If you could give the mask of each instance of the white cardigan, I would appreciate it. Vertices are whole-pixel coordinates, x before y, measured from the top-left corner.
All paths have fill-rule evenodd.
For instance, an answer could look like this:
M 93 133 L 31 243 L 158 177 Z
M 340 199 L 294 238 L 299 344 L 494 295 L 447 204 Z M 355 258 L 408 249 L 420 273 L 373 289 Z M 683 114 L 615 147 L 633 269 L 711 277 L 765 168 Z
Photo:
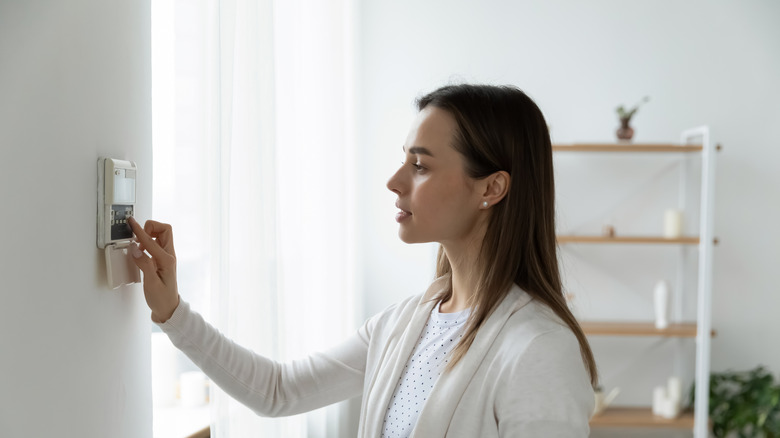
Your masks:
M 594 404 L 594 395 L 574 334 L 547 306 L 534 300 L 515 284 L 508 294 L 480 329 L 472 346 L 452 371 L 443 373 L 430 393 L 411 436 L 416 438 L 517 437 L 588 437 L 589 420 Z M 183 301 L 170 319 L 160 326 L 177 346 L 216 383 L 230 395 L 262 416 L 284 416 L 304 412 L 363 394 L 358 437 L 379 438 L 387 406 L 403 370 L 435 303 L 429 300 L 447 285 L 448 277 L 441 277 L 433 282 L 425 294 L 411 297 L 372 317 L 346 341 L 329 350 L 284 364 L 263 357 L 235 344 L 209 325 Z

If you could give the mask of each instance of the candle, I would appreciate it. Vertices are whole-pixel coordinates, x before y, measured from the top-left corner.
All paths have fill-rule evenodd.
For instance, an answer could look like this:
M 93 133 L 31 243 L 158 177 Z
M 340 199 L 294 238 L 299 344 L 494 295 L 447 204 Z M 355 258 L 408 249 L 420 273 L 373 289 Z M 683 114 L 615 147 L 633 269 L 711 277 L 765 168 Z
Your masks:
M 673 419 L 678 417 L 680 410 L 680 406 L 672 400 L 667 398 L 663 402 L 661 410 L 661 416 L 668 419 Z
M 654 415 L 661 416 L 664 412 L 664 404 L 667 398 L 667 392 L 666 388 L 662 386 L 654 387 L 653 394 L 652 411 Z
M 667 386 L 668 398 L 673 401 L 676 405 L 680 405 L 682 400 L 682 383 L 680 378 L 676 377 L 670 377 Z
M 666 211 L 664 217 L 664 238 L 677 238 L 682 235 L 683 227 L 683 214 L 681 210 L 670 209 Z

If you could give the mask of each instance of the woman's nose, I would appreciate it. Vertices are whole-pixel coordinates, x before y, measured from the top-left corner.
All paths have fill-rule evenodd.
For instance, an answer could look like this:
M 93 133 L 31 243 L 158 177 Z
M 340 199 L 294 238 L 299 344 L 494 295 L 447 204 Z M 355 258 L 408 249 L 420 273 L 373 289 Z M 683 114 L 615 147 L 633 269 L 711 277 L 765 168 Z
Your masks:
M 397 194 L 401 195 L 401 187 L 399 175 L 402 167 L 401 167 L 387 180 L 386 186 L 389 190 Z

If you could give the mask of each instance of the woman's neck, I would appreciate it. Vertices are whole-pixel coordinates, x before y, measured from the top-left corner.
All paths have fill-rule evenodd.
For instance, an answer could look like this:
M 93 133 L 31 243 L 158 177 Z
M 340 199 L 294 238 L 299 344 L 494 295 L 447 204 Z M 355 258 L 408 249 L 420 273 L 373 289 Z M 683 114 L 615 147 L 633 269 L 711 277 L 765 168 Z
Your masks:
M 460 251 L 456 250 L 451 246 L 444 245 L 444 251 L 450 263 L 451 271 L 451 287 L 452 289 L 450 298 L 440 306 L 440 312 L 445 313 L 450 313 L 462 311 L 470 307 L 471 303 L 470 301 L 480 279 L 477 262 L 480 248 L 470 245 L 463 247 Z

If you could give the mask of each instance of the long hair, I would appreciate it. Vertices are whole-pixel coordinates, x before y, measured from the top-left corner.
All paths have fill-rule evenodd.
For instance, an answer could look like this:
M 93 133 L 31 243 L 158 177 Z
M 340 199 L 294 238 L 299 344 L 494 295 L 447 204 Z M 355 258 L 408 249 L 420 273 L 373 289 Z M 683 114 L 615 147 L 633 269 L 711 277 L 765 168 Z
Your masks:
M 555 199 L 552 148 L 547 125 L 540 109 L 525 93 L 515 87 L 461 84 L 445 86 L 417 99 L 418 110 L 431 106 L 448 111 L 458 123 L 452 147 L 464 157 L 465 171 L 472 179 L 480 179 L 502 170 L 510 173 L 510 186 L 506 196 L 493 206 L 477 263 L 480 276 L 477 288 L 472 297 L 472 310 L 465 327 L 463 336 L 455 348 L 447 369 L 451 369 L 463 356 L 473 342 L 479 329 L 506 295 L 514 283 L 550 308 L 574 333 L 579 343 L 583 361 L 594 387 L 598 381 L 595 361 L 586 336 L 568 307 L 563 293 L 558 264 L 555 228 Z M 437 260 L 436 277 L 452 272 L 446 253 L 440 245 Z M 452 296 L 451 284 L 436 300 L 442 302 Z

